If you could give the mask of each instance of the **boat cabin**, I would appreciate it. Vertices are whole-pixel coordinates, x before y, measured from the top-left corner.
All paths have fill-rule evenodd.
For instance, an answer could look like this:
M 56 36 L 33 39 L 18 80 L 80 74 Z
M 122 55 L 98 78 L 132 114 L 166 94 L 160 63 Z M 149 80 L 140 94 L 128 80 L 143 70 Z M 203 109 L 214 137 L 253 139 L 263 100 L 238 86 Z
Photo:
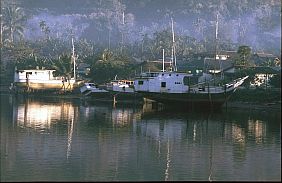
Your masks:
M 14 82 L 26 82 L 27 80 L 32 81 L 42 81 L 57 80 L 61 80 L 61 78 L 59 77 L 55 77 L 54 78 L 53 73 L 55 70 L 42 70 L 36 69 L 34 70 L 16 70 L 14 74 Z
M 111 81 L 111 82 L 107 84 L 107 89 L 112 91 L 121 92 L 134 92 L 134 81 L 130 80 L 115 80 Z
M 198 83 L 196 79 L 196 83 L 193 81 L 193 74 L 182 73 L 178 72 L 145 72 L 147 73 L 142 73 L 140 76 L 135 79 L 134 85 L 135 91 L 154 92 L 178 93 L 188 92 L 189 86 Z

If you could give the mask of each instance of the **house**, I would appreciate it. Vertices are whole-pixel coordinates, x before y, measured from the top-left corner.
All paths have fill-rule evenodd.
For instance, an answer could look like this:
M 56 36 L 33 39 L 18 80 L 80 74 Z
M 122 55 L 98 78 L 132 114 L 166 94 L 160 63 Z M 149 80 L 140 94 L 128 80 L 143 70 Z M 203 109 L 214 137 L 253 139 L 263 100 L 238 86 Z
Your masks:
M 218 52 L 215 60 L 215 55 L 216 54 L 207 52 L 194 54 L 190 62 L 186 63 L 190 71 L 191 69 L 193 73 L 202 72 L 214 74 L 220 74 L 222 70 L 225 73 L 233 73 L 235 72 L 234 65 L 234 59 L 237 55 L 237 51 L 218 51 Z
M 213 74 L 219 74 L 223 72 L 233 73 L 235 72 L 234 65 L 234 61 L 225 57 L 222 58 L 226 58 L 225 60 L 223 59 L 205 58 L 204 63 L 204 67 L 205 67 L 207 72 Z M 219 58 L 221 57 L 216 57 Z
M 268 53 L 261 52 L 257 52 L 253 54 L 251 58 L 254 62 L 256 66 L 280 66 L 281 64 L 281 63 L 280 59 L 276 56 L 272 54 Z

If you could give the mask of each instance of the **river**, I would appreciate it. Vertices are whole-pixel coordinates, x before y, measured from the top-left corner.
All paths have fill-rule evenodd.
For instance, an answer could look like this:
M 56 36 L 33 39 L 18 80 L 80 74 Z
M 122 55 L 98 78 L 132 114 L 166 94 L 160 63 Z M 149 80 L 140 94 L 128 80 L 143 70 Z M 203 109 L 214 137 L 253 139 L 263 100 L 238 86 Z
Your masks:
M 190 111 L 174 109 L 163 109 L 151 104 L 121 104 L 85 102 L 79 100 L 43 98 L 39 99 L 33 98 L 16 98 L 10 95 L 1 95 L 1 181 L 163 181 L 167 180 L 234 181 L 248 180 L 253 181 L 277 181 L 281 180 L 281 111 L 229 108 L 217 112 L 199 111 Z

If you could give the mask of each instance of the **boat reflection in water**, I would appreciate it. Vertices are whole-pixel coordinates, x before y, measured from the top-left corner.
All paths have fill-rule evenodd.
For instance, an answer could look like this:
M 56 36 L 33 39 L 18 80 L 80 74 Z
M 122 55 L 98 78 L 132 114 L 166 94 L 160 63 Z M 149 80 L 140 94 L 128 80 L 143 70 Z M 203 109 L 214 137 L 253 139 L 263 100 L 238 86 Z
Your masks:
M 24 180 L 28 181 L 37 180 L 73 180 L 78 181 L 133 180 L 276 180 L 281 178 L 281 167 L 280 114 L 258 111 L 232 109 L 215 113 L 199 112 L 180 112 L 172 109 L 166 110 L 153 103 L 146 103 L 140 106 L 123 105 L 119 104 L 115 105 L 102 103 L 84 104 L 77 102 L 63 100 L 50 102 L 45 100 L 27 99 L 23 101 L 17 100 L 12 104 L 13 112 L 13 124 L 8 120 L 4 121 L 4 129 L 1 137 L 1 152 L 8 154 L 1 164 L 5 169 L 1 170 L 1 180 Z
M 64 120 L 68 122 L 73 121 L 74 117 L 74 108 L 71 103 L 67 103 L 63 102 L 55 104 L 42 103 L 34 101 L 27 99 L 24 104 L 20 104 L 15 112 L 17 113 L 16 116 L 17 116 L 16 121 L 18 126 L 28 128 L 32 128 L 36 130 L 43 131 L 47 130 L 51 128 L 51 123 L 55 123 L 60 120 Z
M 14 106 L 13 112 L 14 120 L 13 120 L 18 127 L 33 130 L 33 132 L 41 134 L 50 134 L 57 133 L 58 127 L 64 126 L 63 133 L 67 135 L 66 143 L 67 147 L 66 152 L 66 158 L 70 157 L 72 140 L 74 128 L 74 123 L 77 119 L 77 107 L 73 106 L 71 102 L 62 101 L 54 102 L 50 102 L 39 100 L 35 100 L 31 98 L 27 98 L 22 101 L 17 107 Z
M 229 111 L 214 113 L 192 113 L 194 112 L 183 113 L 171 110 L 161 110 L 153 104 L 148 108 L 144 108 L 145 113 L 143 113 L 141 118 L 142 122 L 138 123 L 141 134 L 152 139 L 156 149 L 165 148 L 165 146 L 170 147 L 167 151 L 167 155 L 170 159 L 167 164 L 171 164 L 178 165 L 179 169 L 177 174 L 187 174 L 198 180 L 227 180 L 222 177 L 233 177 L 232 180 L 254 180 L 255 175 L 260 180 L 265 180 L 264 176 L 255 172 L 257 171 L 266 172 L 266 164 L 272 165 L 278 168 L 282 164 L 275 162 L 281 158 L 273 153 L 274 158 L 268 159 L 266 156 L 262 155 L 264 147 L 269 145 L 278 147 L 280 143 L 279 125 L 280 117 L 279 111 L 273 113 L 265 111 L 257 111 L 229 109 Z M 253 160 L 252 165 L 260 167 L 250 170 L 241 167 L 249 163 Z M 202 174 L 203 179 L 198 179 L 196 174 L 202 173 L 195 170 L 201 170 L 209 172 L 209 175 Z M 170 171 L 166 171 L 166 180 L 174 180 L 175 176 L 168 176 Z M 170 174 L 176 174 L 175 170 L 171 170 Z M 233 175 L 230 169 L 234 171 L 237 176 Z M 188 164 L 193 168 L 186 169 Z M 281 177 L 280 172 L 275 175 Z M 201 161 L 202 164 L 194 163 Z M 275 172 L 273 167 L 269 168 Z M 181 154 L 181 158 L 177 157 Z M 158 150 L 159 154 L 162 151 Z

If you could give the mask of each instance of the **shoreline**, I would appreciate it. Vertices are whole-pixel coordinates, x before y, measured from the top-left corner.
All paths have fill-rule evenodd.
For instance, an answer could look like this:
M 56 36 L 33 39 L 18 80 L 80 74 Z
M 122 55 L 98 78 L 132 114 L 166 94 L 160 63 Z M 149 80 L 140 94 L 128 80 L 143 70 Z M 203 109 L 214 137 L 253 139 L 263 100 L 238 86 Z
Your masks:
M 245 101 L 247 100 L 246 98 L 242 99 L 242 96 L 246 97 L 251 94 L 247 93 L 251 91 L 252 90 L 247 90 L 249 91 L 242 89 L 244 90 L 237 90 L 231 97 L 231 101 L 230 99 L 220 108 L 226 108 L 226 104 L 228 109 L 229 108 L 237 108 L 248 109 L 267 110 L 271 109 L 272 110 L 280 110 L 281 112 L 281 98 L 280 96 L 280 100 L 271 100 L 265 101 L 259 100 L 255 100 L 256 98 L 260 99 L 264 97 L 264 96 L 259 95 L 251 93 L 253 95 L 255 95 L 255 98 L 252 97 L 249 101 Z M 78 93 L 76 94 L 71 93 L 61 94 L 44 94 L 40 93 L 42 94 L 29 94 L 26 96 L 35 97 L 45 98 L 60 99 L 77 99 L 87 101 L 111 102 L 114 101 L 111 99 L 107 100 L 91 99 L 90 97 L 84 96 Z M 0 85 L 0 95 L 13 95 L 9 90 L 8 86 L 6 85 Z M 125 100 L 123 101 L 119 101 L 119 103 L 135 103 L 131 100 Z M 138 103 L 144 103 L 144 101 L 140 102 L 138 100 Z M 24 95 L 20 94 L 18 95 L 22 96 Z M 238 98 L 237 100 L 235 99 Z
M 254 102 L 234 101 L 227 101 L 227 103 L 223 104 L 222 109 L 226 108 L 237 108 L 246 109 L 265 110 L 280 110 L 281 112 L 281 101 L 269 102 L 257 103 L 259 102 Z M 92 99 L 88 97 L 83 96 L 78 94 L 61 94 L 59 95 L 29 95 L 29 97 L 47 98 L 58 99 L 72 99 L 88 101 L 107 102 L 113 102 L 111 99 L 107 100 Z M 4 92 L 0 91 L 0 95 L 7 95 L 11 96 L 14 95 L 8 92 Z M 134 101 L 130 100 L 126 100 L 124 101 L 120 101 L 117 103 L 134 103 Z M 140 101 L 140 103 L 144 103 L 144 101 Z M 24 95 L 19 94 L 22 96 Z
M 227 101 L 227 108 L 237 108 L 246 109 L 263 110 L 280 110 L 281 112 L 281 101 L 269 103 L 257 103 L 251 102 L 235 101 Z M 224 108 L 225 108 L 226 104 L 225 104 L 221 107 Z

